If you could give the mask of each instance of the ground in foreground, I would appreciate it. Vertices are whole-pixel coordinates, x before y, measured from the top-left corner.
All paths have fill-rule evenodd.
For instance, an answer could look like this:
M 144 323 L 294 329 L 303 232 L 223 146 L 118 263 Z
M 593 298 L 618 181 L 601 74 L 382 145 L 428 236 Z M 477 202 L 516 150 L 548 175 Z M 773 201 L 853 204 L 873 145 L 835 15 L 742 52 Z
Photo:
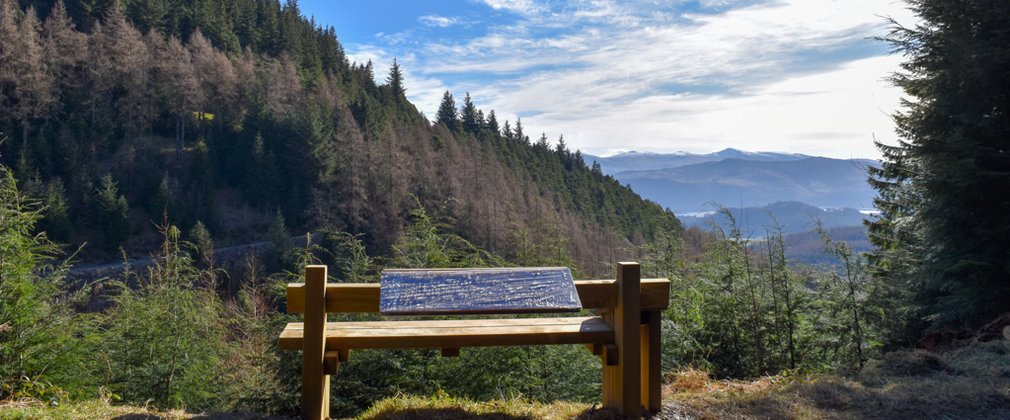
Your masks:
M 704 372 L 691 370 L 668 374 L 664 395 L 665 407 L 656 419 L 877 419 L 914 418 L 1010 419 L 1010 340 L 985 341 L 972 341 L 949 351 L 933 352 L 922 350 L 897 351 L 871 362 L 857 375 L 772 376 L 751 381 L 714 381 Z M 400 396 L 380 401 L 358 418 L 365 420 L 439 419 L 584 419 L 601 420 L 617 418 L 614 413 L 586 404 L 564 402 L 532 403 L 521 399 L 502 401 L 476 402 L 440 395 L 432 397 Z M 82 401 L 55 407 L 46 407 L 32 402 L 9 402 L 0 404 L 0 419 L 32 419 L 39 418 L 84 419 L 114 418 L 127 419 L 166 418 L 173 419 L 212 418 L 236 419 L 264 417 L 255 415 L 227 413 L 195 414 L 178 411 L 161 412 L 141 407 L 119 406 L 99 401 Z

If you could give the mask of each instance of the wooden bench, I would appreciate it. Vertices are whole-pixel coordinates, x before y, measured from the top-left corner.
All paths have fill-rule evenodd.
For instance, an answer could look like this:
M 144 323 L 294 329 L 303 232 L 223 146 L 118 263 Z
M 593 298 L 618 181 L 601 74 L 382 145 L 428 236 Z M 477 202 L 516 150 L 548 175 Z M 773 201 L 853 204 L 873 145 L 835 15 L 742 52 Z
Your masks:
M 602 359 L 603 367 L 603 406 L 618 409 L 626 417 L 639 417 L 643 407 L 652 412 L 661 408 L 660 327 L 661 311 L 669 305 L 669 283 L 667 279 L 641 279 L 638 263 L 617 263 L 617 280 L 574 281 L 583 308 L 592 310 L 599 316 L 505 319 L 420 320 L 354 322 L 326 322 L 327 313 L 355 313 L 380 312 L 380 284 L 326 284 L 327 266 L 306 266 L 306 283 L 289 284 L 287 290 L 288 313 L 304 313 L 304 323 L 289 323 L 280 336 L 278 344 L 281 350 L 302 350 L 302 417 L 306 419 L 329 418 L 329 376 L 336 373 L 340 362 L 346 362 L 352 349 L 441 348 L 443 356 L 455 356 L 464 347 L 564 344 L 583 344 Z

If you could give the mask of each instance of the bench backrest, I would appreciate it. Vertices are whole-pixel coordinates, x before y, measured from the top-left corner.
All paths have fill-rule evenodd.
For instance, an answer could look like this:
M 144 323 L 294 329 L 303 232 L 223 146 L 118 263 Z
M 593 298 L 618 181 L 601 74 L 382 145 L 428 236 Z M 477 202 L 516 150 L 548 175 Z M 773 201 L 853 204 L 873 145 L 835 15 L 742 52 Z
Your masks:
M 325 313 L 380 313 L 380 283 L 326 283 Z M 618 303 L 618 292 L 616 280 L 575 280 L 575 286 L 584 309 L 590 309 L 603 311 L 615 309 Z M 668 279 L 642 279 L 640 287 L 641 311 L 662 311 L 668 307 L 670 283 Z M 289 283 L 287 289 L 287 313 L 303 313 L 305 309 L 305 283 Z

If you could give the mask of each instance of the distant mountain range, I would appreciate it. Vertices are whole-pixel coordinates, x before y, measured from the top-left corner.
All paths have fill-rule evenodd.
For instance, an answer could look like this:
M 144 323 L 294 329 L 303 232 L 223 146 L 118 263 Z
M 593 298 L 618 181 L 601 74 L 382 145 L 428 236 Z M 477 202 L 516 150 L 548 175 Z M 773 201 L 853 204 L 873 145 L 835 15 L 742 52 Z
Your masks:
M 861 225 L 863 220 L 868 216 L 855 209 L 850 208 L 830 209 L 824 209 L 793 201 L 777 202 L 765 206 L 740 208 L 727 207 L 745 237 L 757 238 L 766 236 L 768 230 L 776 223 L 781 226 L 784 233 L 808 232 L 815 229 L 815 220 L 819 220 L 825 229 L 840 227 Z M 730 221 L 725 215 L 715 212 L 707 212 L 703 214 L 681 215 L 677 216 L 685 226 L 698 226 L 707 230 L 715 223 L 728 233 L 730 226 Z
M 601 157 L 585 154 L 585 160 L 590 163 L 595 160 L 600 163 L 603 172 L 613 175 L 621 172 L 666 169 L 708 162 L 719 161 L 726 159 L 738 159 L 754 161 L 789 161 L 812 157 L 807 155 L 773 152 L 748 152 L 732 148 L 728 148 L 723 150 L 707 154 L 697 154 L 684 152 L 666 153 L 660 153 L 629 151 L 606 157 Z
M 844 160 L 796 154 L 769 152 L 747 152 L 734 149 L 727 149 L 709 154 L 672 153 L 668 154 L 629 152 L 603 158 L 587 155 L 586 160 L 599 162 L 603 171 L 613 176 L 624 184 L 629 184 L 636 192 L 679 214 L 713 210 L 711 203 L 719 203 L 728 207 L 758 207 L 781 201 L 799 201 L 816 207 L 849 208 L 870 208 L 875 192 L 866 182 L 866 167 L 879 165 L 876 161 L 865 159 Z

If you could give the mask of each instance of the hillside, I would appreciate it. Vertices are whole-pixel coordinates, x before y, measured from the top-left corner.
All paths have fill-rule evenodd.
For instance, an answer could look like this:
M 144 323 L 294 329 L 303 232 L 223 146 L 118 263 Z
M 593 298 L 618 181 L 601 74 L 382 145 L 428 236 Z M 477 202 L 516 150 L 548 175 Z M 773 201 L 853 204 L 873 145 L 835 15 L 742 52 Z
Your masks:
M 866 168 L 877 164 L 869 160 L 844 160 L 816 157 L 807 157 L 795 160 L 750 160 L 731 158 L 664 169 L 624 171 L 614 175 L 621 182 L 630 185 L 636 192 L 678 213 L 684 213 L 711 210 L 710 203 L 715 202 L 734 207 L 750 207 L 761 206 L 778 201 L 798 201 L 818 207 L 837 207 L 870 208 L 875 192 L 866 182 L 867 177 Z
M 824 209 L 812 206 L 796 201 L 779 201 L 764 206 L 739 208 L 732 206 L 726 207 L 747 235 L 753 237 L 762 237 L 766 235 L 766 230 L 775 225 L 779 225 L 785 234 L 809 231 L 814 229 L 818 220 L 824 228 L 848 226 L 859 226 L 867 216 L 852 208 Z M 726 215 L 714 211 L 709 213 L 679 216 L 685 227 L 696 226 L 707 228 L 715 223 L 724 229 L 729 229 L 730 222 Z
M 27 193 L 44 198 L 50 210 L 41 227 L 58 241 L 74 245 L 88 243 L 80 255 L 86 261 L 119 260 L 121 246 L 128 254 L 145 253 L 159 243 L 155 227 L 163 218 L 187 232 L 199 222 L 223 245 L 260 241 L 280 214 L 292 233 L 336 228 L 361 237 L 371 252 L 386 253 L 407 222 L 409 212 L 421 205 L 472 242 L 506 255 L 518 252 L 515 237 L 541 242 L 556 232 L 577 264 L 592 273 L 604 270 L 599 262 L 616 260 L 615 251 L 653 237 L 658 230 L 679 228 L 675 217 L 602 173 L 591 171 L 578 152 L 540 142 L 532 144 L 516 122 L 516 129 L 466 102 L 454 117 L 467 124 L 432 124 L 406 99 L 400 67 L 376 71 L 370 63 L 349 63 L 334 32 L 302 17 L 296 2 L 260 1 L 183 1 L 106 3 L 38 1 L 21 10 L 13 0 L 1 0 L 0 51 L 25 51 L 0 61 L 0 139 L 0 163 L 14 168 Z

